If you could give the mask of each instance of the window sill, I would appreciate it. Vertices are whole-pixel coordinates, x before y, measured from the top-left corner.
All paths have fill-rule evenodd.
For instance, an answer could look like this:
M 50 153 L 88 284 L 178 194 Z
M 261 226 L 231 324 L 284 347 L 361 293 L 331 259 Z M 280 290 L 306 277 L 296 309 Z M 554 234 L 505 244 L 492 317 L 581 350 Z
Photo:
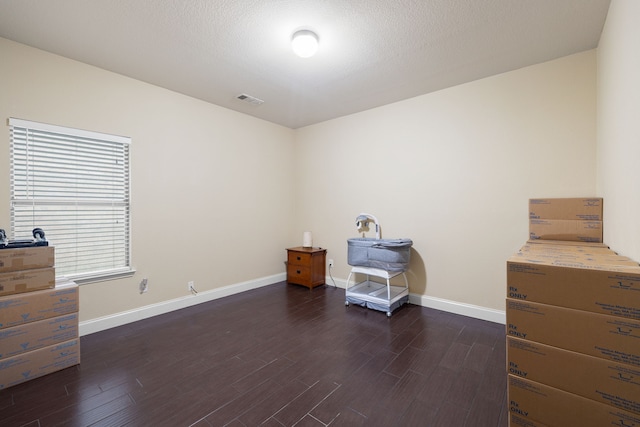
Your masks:
M 70 276 L 64 276 L 73 281 L 79 285 L 83 285 L 93 283 L 119 279 L 131 277 L 135 274 L 136 270 L 134 269 L 125 269 L 123 270 L 93 273 L 91 274 Z

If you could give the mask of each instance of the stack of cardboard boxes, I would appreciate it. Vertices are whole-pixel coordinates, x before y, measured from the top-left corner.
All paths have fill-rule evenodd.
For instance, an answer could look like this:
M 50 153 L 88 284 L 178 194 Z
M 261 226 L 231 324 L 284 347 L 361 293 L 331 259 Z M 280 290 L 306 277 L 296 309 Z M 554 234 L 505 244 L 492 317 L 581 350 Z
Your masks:
M 80 344 L 78 332 L 78 288 L 75 283 L 63 280 L 56 283 L 54 264 L 54 248 L 49 246 L 6 249 L 0 249 L 0 390 L 80 363 Z
M 601 243 L 602 199 L 545 199 L 530 200 L 530 234 L 533 238 L 507 261 L 507 290 L 506 313 L 508 389 L 508 400 L 511 426 L 640 426 L 640 266 L 635 261 L 619 255 Z M 569 222 L 600 222 L 600 234 L 591 232 L 588 236 L 583 232 L 592 228 Z M 555 224 L 555 231 L 545 234 L 540 232 L 540 219 Z M 545 236 L 560 240 L 546 240 Z
M 602 198 L 596 198 L 578 199 L 570 198 L 562 199 L 529 199 L 529 226 L 530 240 L 553 240 L 562 241 L 595 242 L 601 243 L 603 238 L 602 225 Z

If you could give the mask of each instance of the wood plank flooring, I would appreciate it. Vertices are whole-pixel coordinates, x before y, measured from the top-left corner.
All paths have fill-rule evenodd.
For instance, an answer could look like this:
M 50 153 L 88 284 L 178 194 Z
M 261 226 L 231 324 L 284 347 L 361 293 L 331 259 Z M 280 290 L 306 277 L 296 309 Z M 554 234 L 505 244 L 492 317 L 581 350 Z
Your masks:
M 301 426 L 355 426 L 486 427 L 507 426 L 504 326 L 413 305 L 404 305 L 388 319 L 385 313 L 351 305 L 344 306 L 344 290 L 326 286 L 310 290 L 300 286 L 280 283 L 82 337 L 80 365 L 0 391 L 0 426 L 33 427 L 58 426 Z

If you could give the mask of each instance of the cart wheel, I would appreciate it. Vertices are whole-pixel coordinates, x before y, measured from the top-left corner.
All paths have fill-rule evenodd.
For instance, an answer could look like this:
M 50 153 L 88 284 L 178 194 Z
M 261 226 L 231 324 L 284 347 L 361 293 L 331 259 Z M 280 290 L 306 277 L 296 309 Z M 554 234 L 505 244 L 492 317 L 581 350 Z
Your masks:
M 349 306 L 349 302 L 347 301 L 345 301 L 345 306 Z
M 390 311 L 386 313 L 388 318 L 389 318 L 393 315 L 392 314 Z
M 44 231 L 40 228 L 34 228 L 32 232 L 33 236 L 36 240 L 44 240 L 45 236 L 45 235 Z

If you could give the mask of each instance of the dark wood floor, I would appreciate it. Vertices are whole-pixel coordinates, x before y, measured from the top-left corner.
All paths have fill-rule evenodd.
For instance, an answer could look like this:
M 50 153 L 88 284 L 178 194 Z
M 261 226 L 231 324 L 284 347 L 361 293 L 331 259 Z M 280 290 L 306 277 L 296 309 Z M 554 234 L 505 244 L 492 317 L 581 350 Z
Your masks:
M 120 327 L 82 337 L 80 365 L 0 391 L 0 426 L 9 426 L 257 426 L 456 426 L 507 426 L 504 326 L 413 305 L 402 306 L 389 320 L 385 313 L 354 306 L 344 307 L 344 290 L 323 286 L 312 291 L 299 286 L 280 283 Z

